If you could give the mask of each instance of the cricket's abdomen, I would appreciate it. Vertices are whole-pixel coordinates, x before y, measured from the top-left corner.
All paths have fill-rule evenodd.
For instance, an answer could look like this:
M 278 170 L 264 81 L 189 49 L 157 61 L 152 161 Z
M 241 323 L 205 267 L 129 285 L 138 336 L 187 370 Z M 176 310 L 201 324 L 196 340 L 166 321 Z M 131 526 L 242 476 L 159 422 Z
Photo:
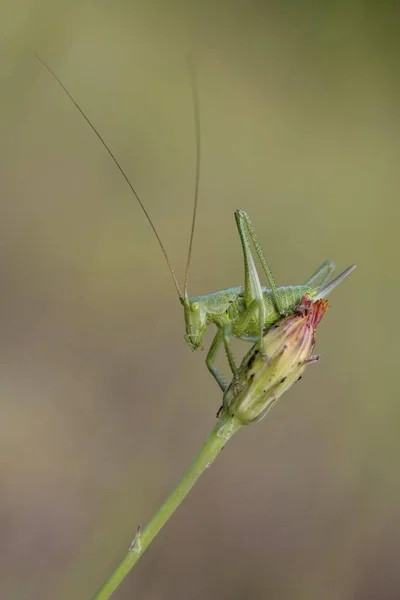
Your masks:
M 266 314 L 265 325 L 273 324 L 283 316 L 286 316 L 292 314 L 300 303 L 302 298 L 306 294 L 313 295 L 314 291 L 310 286 L 302 285 L 296 286 L 286 286 L 278 287 L 278 292 L 280 296 L 285 314 L 281 315 L 278 313 L 274 304 L 271 290 L 265 288 L 263 292 L 264 298 L 264 303 L 266 310 Z
M 283 315 L 279 314 L 274 303 L 271 290 L 263 287 L 263 294 L 265 309 L 265 327 L 271 326 L 284 316 L 293 314 L 296 308 L 301 302 L 302 297 L 307 293 L 312 297 L 315 292 L 313 288 L 303 285 L 297 286 L 284 286 L 278 288 L 285 314 Z M 259 322 L 259 316 L 257 312 L 251 321 L 238 337 L 245 339 L 252 339 L 257 337 L 260 331 Z M 235 303 L 235 307 L 238 313 L 243 313 L 246 309 L 244 297 L 240 297 Z

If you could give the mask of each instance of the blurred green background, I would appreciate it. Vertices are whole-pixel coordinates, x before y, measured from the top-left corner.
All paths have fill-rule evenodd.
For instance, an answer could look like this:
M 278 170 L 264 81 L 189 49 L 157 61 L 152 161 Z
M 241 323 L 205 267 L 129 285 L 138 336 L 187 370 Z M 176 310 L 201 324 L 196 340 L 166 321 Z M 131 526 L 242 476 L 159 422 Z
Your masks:
M 214 422 L 222 397 L 204 364 L 205 353 L 191 353 L 183 339 L 183 315 L 162 255 L 141 210 L 106 152 L 65 94 L 32 55 L 33 48 L 56 72 L 113 149 L 152 216 L 182 282 L 187 249 L 194 184 L 194 138 L 190 82 L 185 57 L 190 52 L 196 64 L 200 94 L 203 155 L 199 213 L 188 292 L 195 295 L 243 283 L 243 264 L 232 212 L 241 207 L 250 213 L 278 284 L 302 283 L 325 258 L 333 259 L 340 269 L 357 262 L 359 268 L 330 298 L 331 308 L 318 331 L 317 350 L 323 357 L 260 424 L 242 430 L 188 497 L 115 596 L 116 600 L 218 599 L 383 600 L 400 598 L 400 509 L 398 369 L 399 225 L 399 14 L 395 2 L 135 2 L 50 2 L 5 0 L 0 7 L 1 396 L 0 597 L 8 600 L 89 599 L 127 549 L 139 522 L 144 524 L 177 482 Z

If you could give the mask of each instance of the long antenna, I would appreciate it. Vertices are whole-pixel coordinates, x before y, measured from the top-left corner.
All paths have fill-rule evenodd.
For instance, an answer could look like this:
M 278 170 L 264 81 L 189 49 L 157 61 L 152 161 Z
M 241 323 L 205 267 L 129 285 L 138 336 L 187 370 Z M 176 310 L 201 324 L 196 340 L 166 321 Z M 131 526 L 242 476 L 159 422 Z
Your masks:
M 182 294 L 175 274 L 165 248 L 149 214 L 147 211 L 138 194 L 133 187 L 126 174 L 113 153 L 105 141 L 71 94 L 59 78 L 49 66 L 44 61 L 40 56 L 35 53 L 34 54 L 37 59 L 49 72 L 61 87 L 96 135 L 103 145 L 127 183 L 132 192 L 136 198 L 152 229 L 155 235 L 166 261 L 174 282 L 179 298 L 182 298 Z
M 196 164 L 195 181 L 194 202 L 192 220 L 187 261 L 185 272 L 184 285 L 184 298 L 188 297 L 187 291 L 188 285 L 188 276 L 192 252 L 195 229 L 198 203 L 200 174 L 201 158 L 200 118 L 199 99 L 196 72 L 194 66 L 189 57 L 187 59 L 191 82 L 193 109 L 193 114 L 195 130 L 196 150 Z

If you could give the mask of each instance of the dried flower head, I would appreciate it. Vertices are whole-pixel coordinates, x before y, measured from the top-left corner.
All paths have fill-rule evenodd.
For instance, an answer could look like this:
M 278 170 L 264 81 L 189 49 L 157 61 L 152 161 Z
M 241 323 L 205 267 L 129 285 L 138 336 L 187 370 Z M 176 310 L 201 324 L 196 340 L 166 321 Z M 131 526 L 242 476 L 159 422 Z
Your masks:
M 224 394 L 222 411 L 236 417 L 245 425 L 262 419 L 278 398 L 296 382 L 302 375 L 307 364 L 318 360 L 319 356 L 312 355 L 315 343 L 315 334 L 317 326 L 328 307 L 327 301 L 323 300 L 312 301 L 308 296 L 304 296 L 296 312 L 280 321 L 264 333 L 263 344 L 266 354 L 263 354 L 259 344 L 255 344 L 244 358 L 235 376 Z

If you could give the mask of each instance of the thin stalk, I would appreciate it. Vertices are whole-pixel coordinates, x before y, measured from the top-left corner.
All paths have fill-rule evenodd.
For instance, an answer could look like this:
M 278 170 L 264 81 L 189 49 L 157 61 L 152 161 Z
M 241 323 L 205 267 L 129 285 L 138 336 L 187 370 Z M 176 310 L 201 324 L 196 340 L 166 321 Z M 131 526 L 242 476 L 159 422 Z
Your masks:
M 128 551 L 122 560 L 95 595 L 92 600 L 107 600 L 122 582 L 158 533 L 184 499 L 204 471 L 208 468 L 218 455 L 226 443 L 241 426 L 240 421 L 235 417 L 222 414 L 220 419 L 210 433 L 199 453 L 180 482 L 172 493 L 154 515 L 144 529 L 138 531 Z

